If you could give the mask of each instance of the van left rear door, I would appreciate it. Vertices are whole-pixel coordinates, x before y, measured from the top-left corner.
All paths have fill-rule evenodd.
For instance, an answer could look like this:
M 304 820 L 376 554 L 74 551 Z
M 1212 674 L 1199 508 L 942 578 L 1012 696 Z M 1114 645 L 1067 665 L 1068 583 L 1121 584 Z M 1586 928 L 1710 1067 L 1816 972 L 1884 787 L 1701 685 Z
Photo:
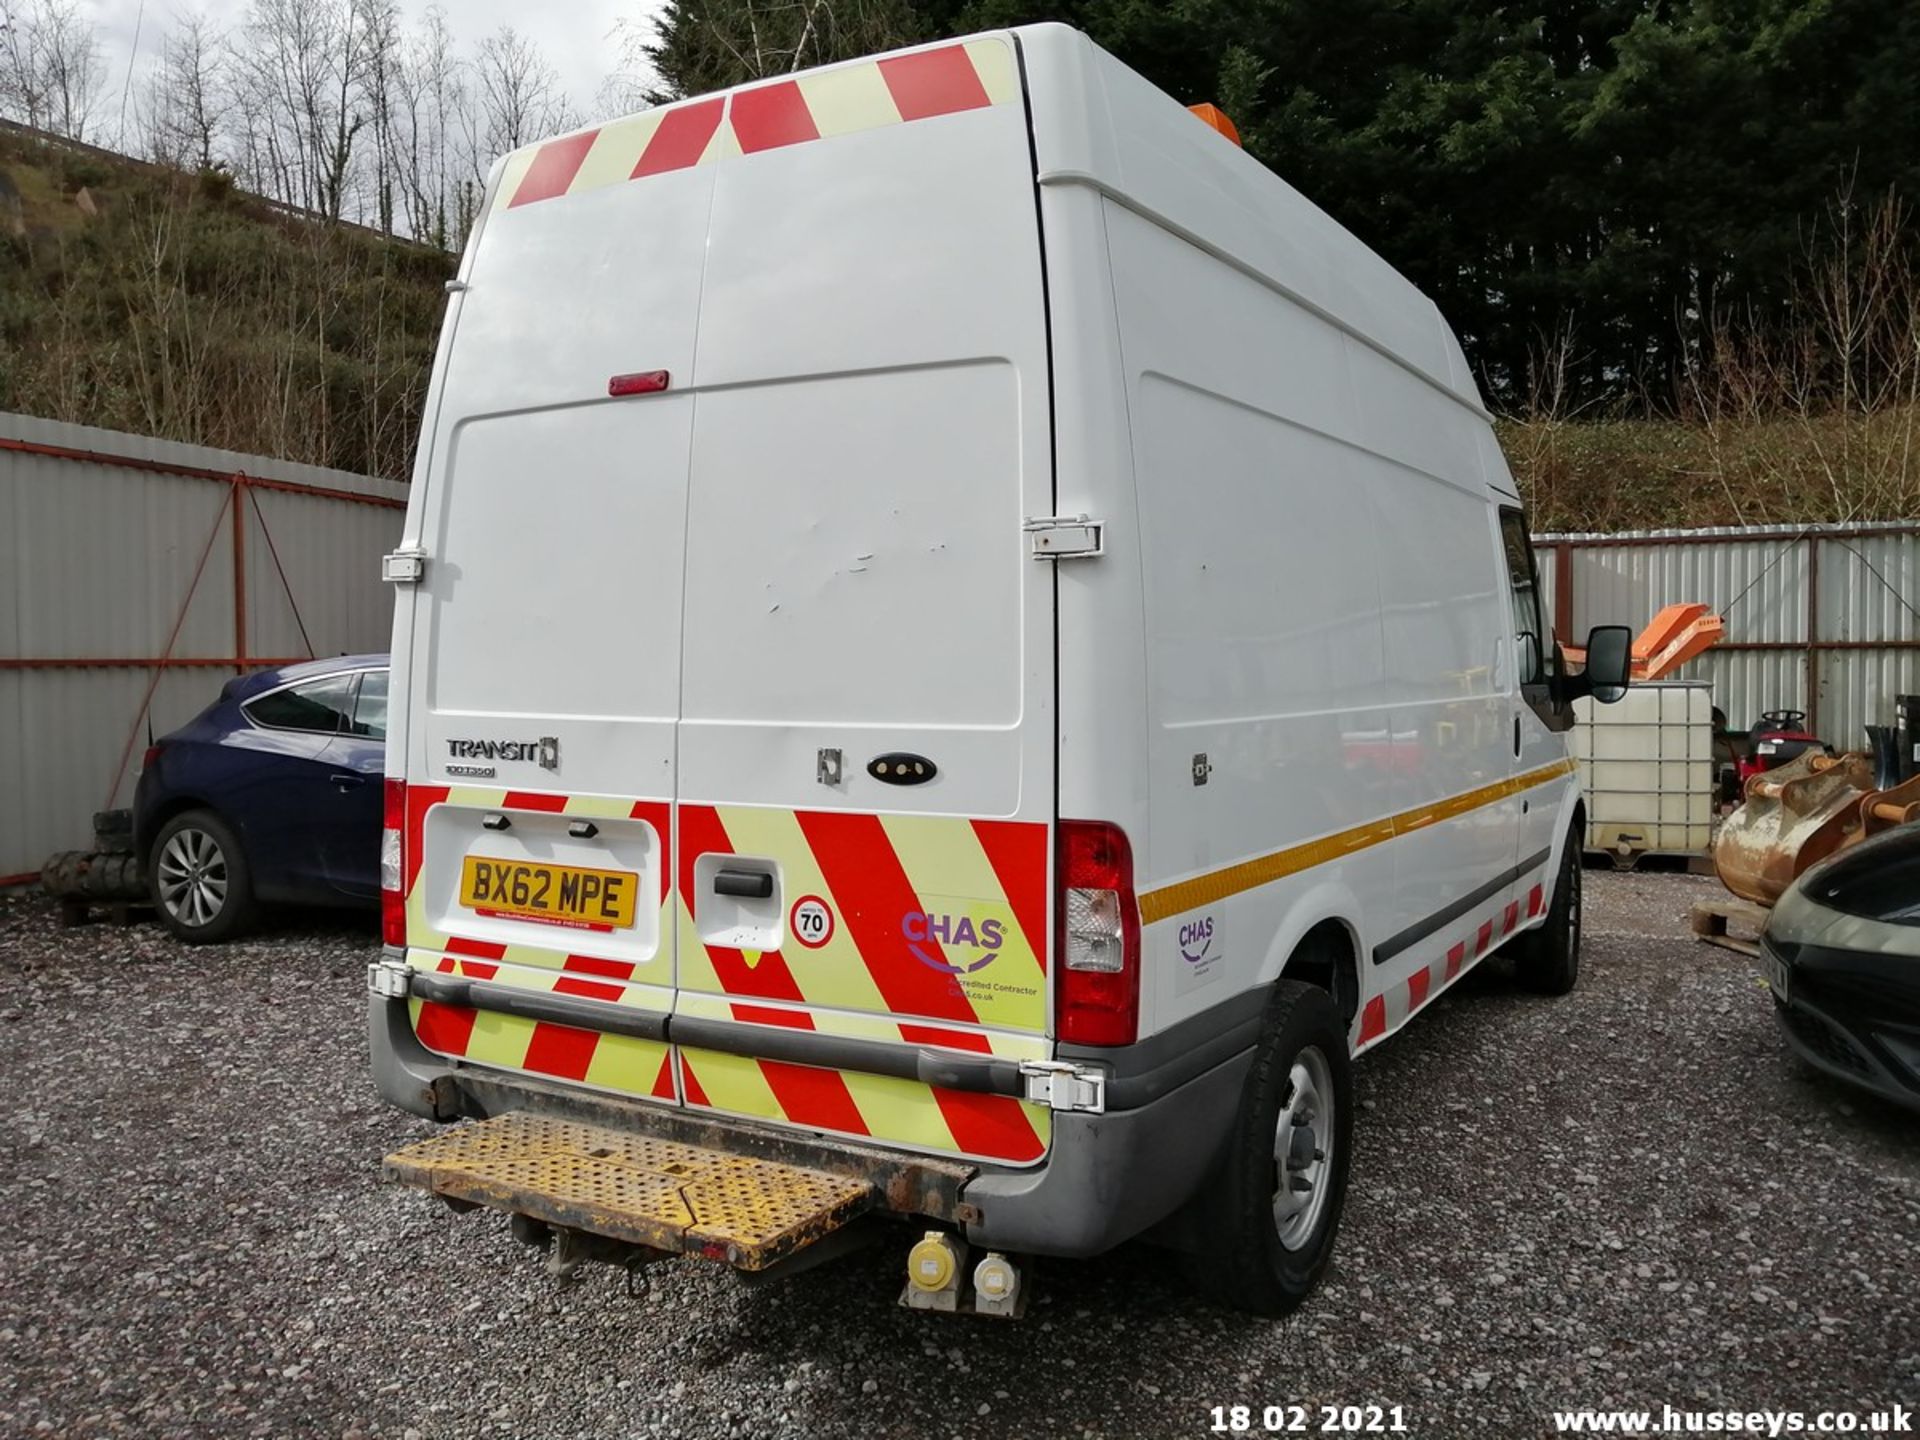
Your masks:
M 669 905 L 686 493 L 694 401 L 689 389 L 713 171 L 694 163 L 714 128 L 719 102 L 698 101 L 546 143 L 507 160 L 468 268 L 438 416 L 420 539 L 429 559 L 414 609 L 407 759 L 410 854 L 422 857 L 408 895 L 410 960 L 456 1001 L 463 981 L 541 998 L 472 1005 L 415 999 L 417 1033 L 427 1048 L 472 1062 L 670 1103 L 679 1097 L 663 1026 L 675 987 L 674 912 Z M 647 155 L 674 162 L 641 184 L 626 183 Z M 632 1012 L 614 1026 L 584 1001 Z M 614 376 L 660 375 L 639 394 Z

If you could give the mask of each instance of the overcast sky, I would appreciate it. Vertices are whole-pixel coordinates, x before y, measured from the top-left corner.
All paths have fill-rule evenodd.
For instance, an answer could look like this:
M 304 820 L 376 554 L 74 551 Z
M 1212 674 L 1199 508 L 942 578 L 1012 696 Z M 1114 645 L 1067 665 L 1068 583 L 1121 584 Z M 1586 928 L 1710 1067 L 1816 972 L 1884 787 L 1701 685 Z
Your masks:
M 613 32 L 619 19 L 643 19 L 656 8 L 650 0 L 545 0 L 531 5 L 522 0 L 441 0 L 463 53 L 470 55 L 481 38 L 506 23 L 536 43 L 559 74 L 582 115 L 596 115 L 595 94 L 604 78 L 619 67 L 619 43 Z M 239 24 L 247 12 L 246 0 L 83 0 L 98 22 L 109 77 L 96 113 L 94 132 L 111 138 L 117 128 L 121 97 L 130 62 L 134 65 L 134 95 L 138 97 L 141 69 L 158 55 L 160 38 L 174 14 L 198 8 L 224 28 Z M 429 0 L 400 0 L 409 28 L 424 10 Z

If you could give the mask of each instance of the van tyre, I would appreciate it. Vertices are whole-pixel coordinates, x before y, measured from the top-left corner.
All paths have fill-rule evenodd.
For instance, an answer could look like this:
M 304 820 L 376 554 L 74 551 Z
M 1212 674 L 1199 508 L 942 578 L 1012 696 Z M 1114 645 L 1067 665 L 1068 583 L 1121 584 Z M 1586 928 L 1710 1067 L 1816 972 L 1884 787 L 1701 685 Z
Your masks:
M 156 837 L 149 857 L 148 880 L 152 902 L 165 927 L 188 944 L 220 943 L 235 937 L 251 925 L 257 910 L 249 870 L 239 838 L 226 822 L 209 810 L 193 810 L 168 819 Z
M 1523 933 L 1514 944 L 1514 972 L 1519 985 L 1543 995 L 1561 996 L 1573 991 L 1578 980 L 1583 908 L 1581 851 L 1577 835 L 1570 834 L 1565 841 L 1560 869 L 1545 922 L 1540 927 Z
M 1212 1195 L 1202 1196 L 1202 1251 L 1192 1259 L 1193 1277 L 1202 1290 L 1222 1305 L 1275 1318 L 1296 1309 L 1315 1289 L 1331 1257 L 1348 1183 L 1353 1107 L 1348 1028 L 1330 994 L 1317 987 L 1285 979 L 1275 986 Z

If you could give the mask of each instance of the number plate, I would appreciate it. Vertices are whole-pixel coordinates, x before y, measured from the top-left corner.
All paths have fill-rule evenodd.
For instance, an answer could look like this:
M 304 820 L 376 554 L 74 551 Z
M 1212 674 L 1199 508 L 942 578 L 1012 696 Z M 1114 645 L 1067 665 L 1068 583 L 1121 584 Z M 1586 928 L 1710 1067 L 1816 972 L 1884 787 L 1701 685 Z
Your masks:
M 1763 975 L 1770 989 L 1782 1003 L 1790 1002 L 1791 974 L 1789 967 L 1774 953 L 1763 945 L 1760 951 L 1760 958 Z
M 633 872 L 593 869 L 471 856 L 464 857 L 460 889 L 460 903 L 478 914 L 524 920 L 603 932 L 634 926 L 640 876 Z

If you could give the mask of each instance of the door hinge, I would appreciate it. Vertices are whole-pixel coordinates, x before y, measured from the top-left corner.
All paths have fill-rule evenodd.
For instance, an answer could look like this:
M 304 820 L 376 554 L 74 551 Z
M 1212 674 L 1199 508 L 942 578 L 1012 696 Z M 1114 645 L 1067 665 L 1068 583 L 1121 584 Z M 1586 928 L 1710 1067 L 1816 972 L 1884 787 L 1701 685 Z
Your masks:
M 415 547 L 396 550 L 385 555 L 382 560 L 382 580 L 394 584 L 417 584 L 424 576 L 427 559 L 424 549 Z
M 410 994 L 411 970 L 404 962 L 399 963 L 384 960 L 367 965 L 367 987 L 370 994 L 384 999 L 404 999 Z
M 1105 1113 L 1106 1072 L 1062 1062 L 1022 1061 L 1019 1068 L 1025 1080 L 1025 1098 L 1030 1103 L 1046 1106 L 1053 1111 L 1074 1111 L 1098 1114 Z
M 1031 536 L 1032 554 L 1035 559 L 1090 558 L 1104 554 L 1103 523 L 1083 514 L 1075 516 L 1030 517 L 1024 522 L 1023 530 Z

